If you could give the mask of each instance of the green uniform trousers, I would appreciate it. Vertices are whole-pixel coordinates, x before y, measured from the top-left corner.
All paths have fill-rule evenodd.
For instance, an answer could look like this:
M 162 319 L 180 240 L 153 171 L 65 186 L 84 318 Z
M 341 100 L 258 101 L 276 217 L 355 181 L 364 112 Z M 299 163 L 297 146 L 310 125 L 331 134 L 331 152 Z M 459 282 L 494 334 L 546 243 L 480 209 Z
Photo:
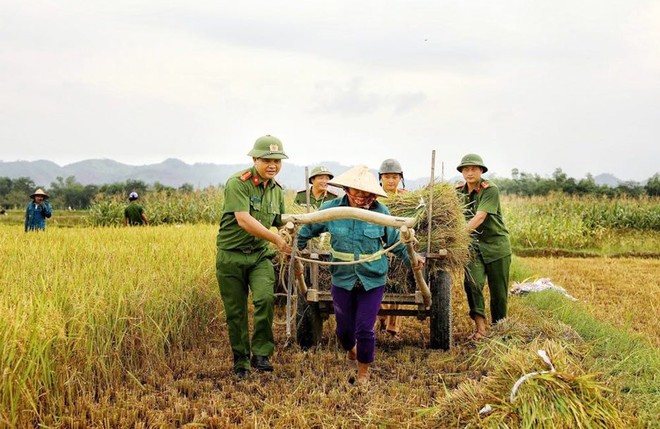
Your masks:
M 234 368 L 242 368 L 249 369 L 251 350 L 254 355 L 270 357 L 274 349 L 274 339 L 272 327 L 273 317 L 275 275 L 271 259 L 272 253 L 267 248 L 250 253 L 218 249 L 216 261 L 216 274 L 225 311 L 229 337 L 234 357 Z M 249 288 L 252 292 L 252 300 L 254 307 L 253 322 L 252 350 L 250 346 L 248 318 L 248 298 Z
M 480 252 L 477 251 L 472 254 L 472 258 L 465 271 L 464 287 L 467 297 L 470 310 L 470 317 L 474 319 L 475 315 L 480 315 L 486 318 L 485 305 L 483 291 L 484 284 L 487 278 L 490 295 L 490 311 L 493 324 L 506 317 L 507 313 L 508 284 L 509 276 L 509 270 L 511 262 L 511 254 L 502 258 L 486 264 Z

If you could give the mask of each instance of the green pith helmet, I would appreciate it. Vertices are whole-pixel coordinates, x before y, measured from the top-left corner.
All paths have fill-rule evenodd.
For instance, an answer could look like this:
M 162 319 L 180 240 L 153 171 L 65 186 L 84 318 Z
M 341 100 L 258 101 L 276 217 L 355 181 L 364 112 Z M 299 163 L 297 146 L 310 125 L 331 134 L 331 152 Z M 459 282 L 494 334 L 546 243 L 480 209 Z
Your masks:
M 381 164 L 379 171 L 379 179 L 382 174 L 400 174 L 403 178 L 403 173 L 401 165 L 396 159 L 385 159 Z
M 405 190 L 405 182 L 402 168 L 400 163 L 395 159 L 390 158 L 383 161 L 380 166 L 378 176 L 380 185 L 382 185 L 382 181 L 381 179 L 383 174 L 399 174 L 401 179 L 402 186 Z
M 247 155 L 255 158 L 274 159 L 288 159 L 288 156 L 284 153 L 281 141 L 277 138 L 270 135 L 260 137 L 256 140 L 252 149 Z
M 316 176 L 322 175 L 326 175 L 330 177 L 328 178 L 333 180 L 334 176 L 326 167 L 322 166 L 318 166 L 314 168 L 313 168 L 309 177 L 309 183 L 312 184 L 312 179 Z
M 482 167 L 484 173 L 488 171 L 488 168 L 484 164 L 482 159 L 480 155 L 474 154 L 467 154 L 462 158 L 461 162 L 457 168 L 458 171 L 461 172 L 463 167 L 468 166 L 477 166 Z

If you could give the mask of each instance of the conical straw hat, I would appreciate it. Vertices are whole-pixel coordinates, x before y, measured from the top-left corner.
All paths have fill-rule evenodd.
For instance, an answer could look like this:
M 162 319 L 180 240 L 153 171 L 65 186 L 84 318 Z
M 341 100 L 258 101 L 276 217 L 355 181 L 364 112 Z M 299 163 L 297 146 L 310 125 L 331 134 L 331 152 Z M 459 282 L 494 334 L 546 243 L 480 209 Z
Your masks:
M 328 182 L 328 184 L 339 187 L 348 187 L 367 192 L 383 197 L 387 197 L 386 193 L 379 184 L 374 175 L 370 172 L 368 167 L 364 165 L 358 165 L 345 172 Z
M 29 197 L 33 198 L 38 195 L 40 195 L 44 197 L 45 198 L 49 198 L 48 194 L 47 194 L 42 190 L 44 189 L 39 188 Z

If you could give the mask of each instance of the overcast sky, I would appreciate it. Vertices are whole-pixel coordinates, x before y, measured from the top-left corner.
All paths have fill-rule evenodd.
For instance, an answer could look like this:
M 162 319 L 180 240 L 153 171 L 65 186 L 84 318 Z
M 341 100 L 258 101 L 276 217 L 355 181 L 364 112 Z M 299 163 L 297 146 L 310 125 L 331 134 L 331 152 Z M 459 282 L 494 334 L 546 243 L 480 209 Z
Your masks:
M 436 172 L 444 165 L 450 177 L 463 154 L 478 152 L 492 172 L 509 178 L 512 168 L 548 176 L 558 167 L 574 178 L 607 172 L 625 180 L 644 180 L 660 170 L 660 2 L 627 0 L 589 1 L 482 0 L 378 1 L 174 1 L 160 0 L 64 1 L 1 0 L 0 9 L 0 161 L 48 159 L 62 165 L 86 159 L 108 158 L 134 165 L 157 163 L 171 157 L 187 162 L 244 163 L 255 139 L 264 133 L 280 137 L 291 164 L 312 165 L 324 160 L 378 167 L 383 158 L 398 157 L 408 178 L 429 176 L 431 151 L 436 150 Z

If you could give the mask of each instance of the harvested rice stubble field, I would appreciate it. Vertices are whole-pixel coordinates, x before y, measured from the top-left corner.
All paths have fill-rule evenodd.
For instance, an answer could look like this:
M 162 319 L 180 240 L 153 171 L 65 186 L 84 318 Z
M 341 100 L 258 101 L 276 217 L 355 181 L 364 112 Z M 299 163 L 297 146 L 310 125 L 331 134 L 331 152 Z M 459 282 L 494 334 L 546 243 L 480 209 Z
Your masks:
M 568 289 L 570 294 L 584 303 L 591 313 L 600 320 L 608 322 L 618 327 L 640 334 L 656 347 L 660 347 L 660 320 L 657 316 L 660 312 L 660 259 L 634 258 L 522 258 L 521 262 L 538 277 L 550 277 L 554 283 Z

